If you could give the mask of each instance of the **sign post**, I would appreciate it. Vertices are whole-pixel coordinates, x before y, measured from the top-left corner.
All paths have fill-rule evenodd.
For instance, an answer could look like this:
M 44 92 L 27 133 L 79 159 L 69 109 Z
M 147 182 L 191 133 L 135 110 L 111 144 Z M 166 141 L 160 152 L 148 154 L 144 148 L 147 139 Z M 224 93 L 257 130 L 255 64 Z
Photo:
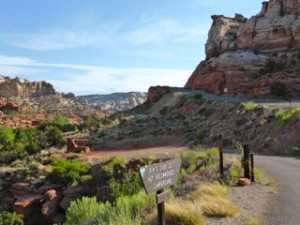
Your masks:
M 154 164 L 147 165 L 138 169 L 143 182 L 144 187 L 148 195 L 149 194 L 155 192 L 157 193 L 156 199 L 158 214 L 158 225 L 165 225 L 165 212 L 164 201 L 170 197 L 170 191 L 164 192 L 164 188 L 176 184 L 178 177 L 181 165 L 181 161 L 180 157 L 175 159 L 169 160 Z

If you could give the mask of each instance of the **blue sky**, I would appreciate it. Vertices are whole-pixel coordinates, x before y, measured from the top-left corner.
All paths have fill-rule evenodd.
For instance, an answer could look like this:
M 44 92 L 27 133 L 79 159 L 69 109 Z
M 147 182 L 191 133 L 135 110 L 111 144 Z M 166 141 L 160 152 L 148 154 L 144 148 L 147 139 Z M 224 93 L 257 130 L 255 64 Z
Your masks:
M 156 85 L 183 86 L 199 62 L 205 58 L 204 47 L 212 20 L 210 15 L 221 14 L 231 17 L 236 13 L 241 13 L 248 18 L 260 12 L 261 6 L 261 0 L 159 0 L 144 1 L 140 0 L 84 0 L 1 0 L 0 5 L 0 74 L 12 77 L 18 76 L 32 81 L 45 80 L 53 84 L 56 90 L 60 92 L 72 92 L 77 95 L 135 91 L 147 91 L 149 86 Z

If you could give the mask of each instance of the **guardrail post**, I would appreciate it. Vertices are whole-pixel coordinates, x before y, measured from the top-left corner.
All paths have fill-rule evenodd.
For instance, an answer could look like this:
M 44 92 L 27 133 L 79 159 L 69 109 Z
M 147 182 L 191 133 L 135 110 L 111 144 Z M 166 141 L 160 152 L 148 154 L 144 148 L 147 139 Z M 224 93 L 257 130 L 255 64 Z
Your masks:
M 222 135 L 220 135 L 219 138 L 219 158 L 220 174 L 222 178 L 224 175 L 223 159 L 223 152 L 224 148 Z
M 251 182 L 255 182 L 255 178 L 254 167 L 254 153 L 251 153 L 250 156 L 251 171 Z
M 243 149 L 244 151 L 243 155 L 244 157 L 243 161 L 244 171 L 244 177 L 249 178 L 250 178 L 250 174 L 249 161 L 249 156 L 250 150 L 249 152 L 249 147 L 248 145 L 244 145 Z

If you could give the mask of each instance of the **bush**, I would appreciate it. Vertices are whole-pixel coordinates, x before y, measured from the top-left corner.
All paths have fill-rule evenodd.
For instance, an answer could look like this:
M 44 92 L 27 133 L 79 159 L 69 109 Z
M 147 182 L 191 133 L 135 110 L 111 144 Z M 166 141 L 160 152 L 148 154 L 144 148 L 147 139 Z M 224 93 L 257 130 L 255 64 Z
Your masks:
M 66 142 L 62 133 L 59 128 L 58 128 L 54 126 L 51 126 L 46 128 L 45 133 L 47 143 L 52 146 L 62 147 Z
M 278 81 L 273 83 L 270 86 L 270 93 L 273 95 L 280 97 L 285 97 L 287 94 L 287 89 L 286 84 L 282 83 Z
M 67 211 L 66 221 L 65 225 L 86 225 L 90 224 L 101 225 L 117 225 L 121 224 L 128 225 L 126 224 L 135 225 L 141 225 L 144 217 L 152 210 L 155 205 L 154 196 L 148 195 L 143 191 L 135 195 L 131 196 L 125 196 L 118 198 L 114 204 L 110 203 L 97 203 L 95 198 L 90 198 L 84 197 L 75 201 L 73 201 Z
M 300 146 L 293 146 L 291 150 L 292 155 L 296 156 L 300 156 Z
M 68 184 L 79 180 L 81 175 L 83 175 L 87 173 L 88 172 L 88 168 L 86 164 L 77 160 L 73 159 L 72 160 L 60 159 L 62 160 L 53 159 L 51 163 L 53 170 L 48 174 L 47 179 L 51 180 L 53 183 L 58 182 L 62 184 Z
M 241 105 L 246 111 L 251 112 L 255 110 L 256 106 L 257 105 L 253 102 L 251 101 L 249 102 L 242 102 Z
M 280 121 L 284 123 L 284 122 L 288 122 L 289 121 L 293 118 L 295 118 L 295 117 L 300 119 L 300 108 L 298 107 L 299 108 L 295 108 L 288 110 L 282 110 L 282 109 L 278 111 L 275 113 L 275 117 L 280 120 Z
M 23 216 L 15 213 L 16 212 L 12 213 L 4 211 L 2 212 L 0 212 L 0 224 L 3 225 L 24 225 L 23 218 Z
M 114 178 L 111 178 L 109 182 L 109 186 L 112 194 L 112 197 L 116 198 L 122 196 L 133 195 L 139 192 L 143 187 L 141 181 L 141 179 L 138 173 L 133 171 L 129 171 L 123 175 L 122 179 L 118 181 Z

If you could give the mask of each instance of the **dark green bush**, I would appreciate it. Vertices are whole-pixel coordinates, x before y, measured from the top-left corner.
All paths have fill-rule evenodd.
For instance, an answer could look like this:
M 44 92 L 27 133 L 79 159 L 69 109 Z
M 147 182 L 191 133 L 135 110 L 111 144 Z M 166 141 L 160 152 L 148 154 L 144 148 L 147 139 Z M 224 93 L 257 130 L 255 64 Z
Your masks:
M 270 87 L 270 90 L 271 94 L 279 97 L 285 97 L 287 94 L 287 88 L 285 84 L 278 81 L 277 81 L 273 83 L 272 83 Z
M 2 212 L 0 212 L 0 224 L 3 225 L 24 225 L 23 218 L 23 216 L 15 213 L 16 212 L 12 213 L 4 211 Z
M 87 174 L 88 170 L 88 166 L 84 163 L 74 159 L 70 160 L 66 159 L 57 160 L 59 159 L 53 159 L 51 163 L 53 170 L 48 174 L 47 179 L 48 179 L 54 183 L 69 184 L 79 180 L 81 176 Z
M 46 141 L 49 145 L 53 146 L 62 147 L 64 144 L 65 146 L 65 140 L 63 135 L 59 128 L 58 128 L 54 126 L 49 126 L 51 127 L 47 127 L 45 131 Z
M 133 195 L 137 193 L 141 190 L 143 186 L 142 187 L 141 179 L 138 173 L 134 171 L 130 171 L 122 175 L 124 176 L 122 178 L 122 179 L 118 181 L 116 179 L 112 178 L 109 182 L 109 186 L 111 190 L 111 193 L 112 197 L 116 198 L 122 196 L 129 196 Z

